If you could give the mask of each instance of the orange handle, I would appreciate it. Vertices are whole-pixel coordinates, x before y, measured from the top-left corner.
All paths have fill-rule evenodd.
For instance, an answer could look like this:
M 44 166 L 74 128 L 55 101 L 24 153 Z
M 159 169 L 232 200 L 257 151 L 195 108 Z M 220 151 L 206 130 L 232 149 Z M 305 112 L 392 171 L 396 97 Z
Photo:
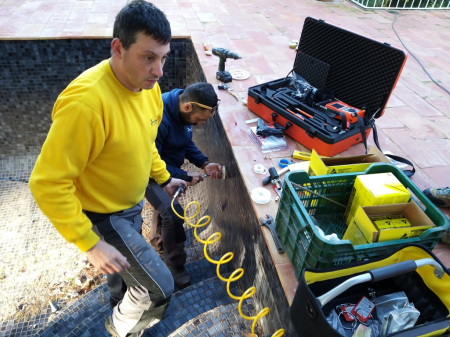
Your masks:
M 295 116 L 299 118 L 304 121 L 305 119 L 297 114 L 296 114 L 289 109 L 287 107 L 286 110 Z
M 302 114 L 310 118 L 313 118 L 313 116 L 312 116 L 298 108 L 295 109 L 300 112 Z

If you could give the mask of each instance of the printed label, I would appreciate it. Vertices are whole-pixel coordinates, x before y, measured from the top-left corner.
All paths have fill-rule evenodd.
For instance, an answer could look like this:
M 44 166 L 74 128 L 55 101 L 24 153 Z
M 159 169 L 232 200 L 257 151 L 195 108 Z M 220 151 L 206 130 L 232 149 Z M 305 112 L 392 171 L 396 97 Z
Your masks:
M 353 308 L 352 313 L 354 315 L 362 322 L 366 322 L 368 318 L 371 318 L 371 313 L 375 308 L 375 304 L 369 300 L 369 299 L 364 296 L 363 296 L 356 306 Z

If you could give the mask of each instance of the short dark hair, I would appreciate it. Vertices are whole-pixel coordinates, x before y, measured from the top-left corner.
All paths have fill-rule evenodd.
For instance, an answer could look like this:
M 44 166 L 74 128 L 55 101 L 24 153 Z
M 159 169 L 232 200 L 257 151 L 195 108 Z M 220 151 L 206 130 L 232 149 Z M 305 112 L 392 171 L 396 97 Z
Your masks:
M 182 101 L 185 102 L 193 101 L 210 107 L 214 107 L 217 105 L 218 99 L 217 95 L 213 87 L 210 83 L 202 82 L 197 82 L 186 87 L 182 95 Z
M 119 11 L 115 19 L 113 31 L 113 38 L 119 38 L 123 47 L 127 50 L 136 40 L 137 33 L 141 32 L 148 36 L 150 36 L 162 45 L 165 45 L 169 43 L 171 39 L 171 31 L 170 24 L 165 15 L 162 11 L 151 3 L 141 0 L 133 0 Z

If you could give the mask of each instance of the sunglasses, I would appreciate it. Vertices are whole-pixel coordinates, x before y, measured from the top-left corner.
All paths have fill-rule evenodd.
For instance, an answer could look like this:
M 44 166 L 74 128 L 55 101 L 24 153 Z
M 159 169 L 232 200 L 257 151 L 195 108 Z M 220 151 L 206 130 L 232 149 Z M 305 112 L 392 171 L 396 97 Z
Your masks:
M 211 107 L 195 102 L 189 102 L 187 103 L 194 104 L 195 104 L 205 109 L 207 109 L 211 110 L 211 113 L 214 114 L 218 112 L 218 108 L 220 104 L 221 100 L 219 99 L 218 98 L 217 105 L 213 107 Z

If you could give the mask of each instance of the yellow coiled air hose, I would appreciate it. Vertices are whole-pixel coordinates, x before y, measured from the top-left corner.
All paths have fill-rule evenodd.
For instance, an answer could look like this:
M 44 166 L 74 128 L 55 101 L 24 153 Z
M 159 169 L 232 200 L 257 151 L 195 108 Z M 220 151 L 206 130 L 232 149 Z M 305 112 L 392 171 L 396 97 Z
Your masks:
M 257 336 L 254 331 L 257 320 L 268 314 L 270 309 L 266 307 L 259 312 L 256 316 L 247 316 L 241 312 L 242 302 L 246 299 L 251 298 L 256 291 L 256 287 L 251 287 L 244 292 L 242 296 L 236 296 L 231 293 L 230 288 L 230 283 L 236 281 L 242 277 L 245 271 L 241 268 L 234 271 L 229 278 L 223 277 L 220 273 L 220 266 L 229 262 L 233 259 L 234 255 L 232 252 L 225 253 L 217 262 L 208 256 L 207 249 L 208 244 L 212 244 L 220 240 L 221 236 L 221 233 L 217 232 L 209 236 L 209 237 L 206 241 L 199 238 L 197 234 L 197 229 L 204 226 L 208 225 L 211 219 L 209 215 L 205 215 L 198 220 L 195 224 L 188 222 L 200 213 L 200 204 L 196 201 L 191 201 L 184 209 L 184 215 L 182 216 L 177 213 L 173 205 L 176 198 L 184 187 L 180 185 L 172 200 L 171 205 L 172 210 L 177 216 L 185 221 L 189 226 L 194 227 L 194 235 L 197 240 L 204 245 L 204 254 L 206 259 L 210 262 L 217 265 L 217 275 L 220 280 L 227 283 L 227 291 L 229 296 L 234 299 L 239 301 L 239 307 L 238 305 L 239 314 L 246 320 L 253 321 L 252 326 L 252 336 L 256 337 Z M 187 211 L 190 206 L 195 204 L 197 206 L 197 210 L 195 214 L 187 218 Z M 278 329 L 271 337 L 279 337 L 284 336 L 284 329 Z

